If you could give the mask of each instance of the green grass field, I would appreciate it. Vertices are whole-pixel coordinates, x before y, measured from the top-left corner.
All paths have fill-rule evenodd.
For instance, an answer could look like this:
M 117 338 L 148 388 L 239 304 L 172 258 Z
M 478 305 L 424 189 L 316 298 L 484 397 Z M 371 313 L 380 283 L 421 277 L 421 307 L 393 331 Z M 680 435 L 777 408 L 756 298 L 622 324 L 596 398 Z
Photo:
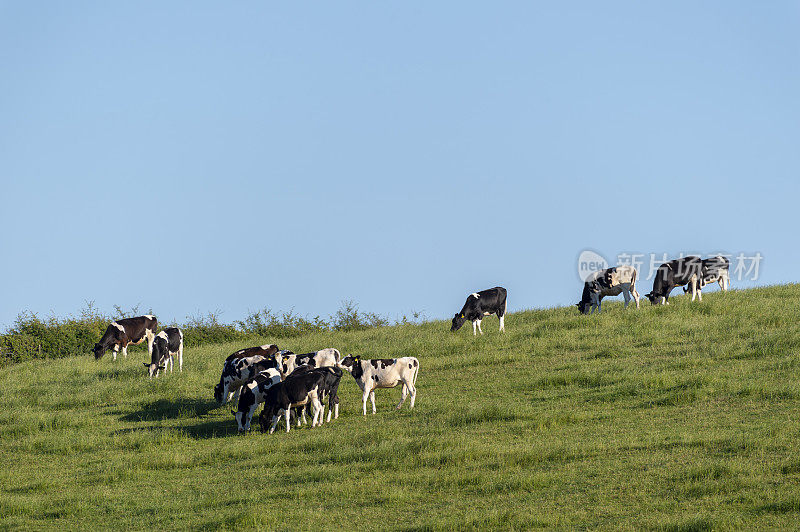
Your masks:
M 483 529 L 588 528 L 685 530 L 773 528 L 799 529 L 800 521 L 800 285 L 791 285 L 706 295 L 701 305 L 675 296 L 670 306 L 623 310 L 621 304 L 607 304 L 602 315 L 579 316 L 574 307 L 514 313 L 506 319 L 506 334 L 498 333 L 496 317 L 484 319 L 484 336 L 475 339 L 469 326 L 452 335 L 446 322 L 304 336 L 275 343 L 298 352 L 330 346 L 367 357 L 418 356 L 420 363 L 416 409 L 395 411 L 401 389 L 377 390 L 378 414 L 362 417 L 357 385 L 346 372 L 340 388 L 341 418 L 321 428 L 238 436 L 229 406 L 217 407 L 211 394 L 225 356 L 244 345 L 228 344 L 186 350 L 184 372 L 149 381 L 142 364 L 147 353 L 137 348 L 124 360 L 77 358 L 22 363 L 0 369 L 0 487 L 0 527 L 15 529 L 125 528 L 130 529 Z

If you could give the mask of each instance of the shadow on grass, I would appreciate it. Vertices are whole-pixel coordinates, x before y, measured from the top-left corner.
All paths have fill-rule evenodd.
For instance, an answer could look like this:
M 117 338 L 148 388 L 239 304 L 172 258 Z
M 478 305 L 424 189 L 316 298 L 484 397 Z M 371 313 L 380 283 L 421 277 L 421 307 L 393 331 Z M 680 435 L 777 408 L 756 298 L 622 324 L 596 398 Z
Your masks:
M 166 419 L 173 419 L 199 417 L 207 414 L 211 411 L 219 407 L 217 402 L 209 399 L 193 398 L 180 398 L 175 400 L 167 399 L 161 399 L 145 404 L 141 410 L 123 415 L 120 419 L 123 421 L 154 421 Z
M 168 431 L 172 431 L 181 433 L 192 439 L 209 439 L 219 437 L 235 436 L 239 434 L 235 422 L 232 417 L 229 419 L 219 419 L 212 421 L 206 421 L 192 426 L 172 427 L 164 427 L 157 425 L 150 425 L 120 429 L 114 432 L 115 435 L 121 435 L 133 433 L 147 432 L 158 433 Z M 256 430 L 252 434 L 259 434 Z

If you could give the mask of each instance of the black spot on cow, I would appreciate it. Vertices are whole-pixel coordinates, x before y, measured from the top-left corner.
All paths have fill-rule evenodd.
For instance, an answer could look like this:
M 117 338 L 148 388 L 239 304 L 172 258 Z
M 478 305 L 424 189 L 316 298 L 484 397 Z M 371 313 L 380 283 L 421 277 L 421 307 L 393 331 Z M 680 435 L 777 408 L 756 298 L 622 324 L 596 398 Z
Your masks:
M 418 366 L 418 361 L 415 359 L 413 362 L 414 367 Z

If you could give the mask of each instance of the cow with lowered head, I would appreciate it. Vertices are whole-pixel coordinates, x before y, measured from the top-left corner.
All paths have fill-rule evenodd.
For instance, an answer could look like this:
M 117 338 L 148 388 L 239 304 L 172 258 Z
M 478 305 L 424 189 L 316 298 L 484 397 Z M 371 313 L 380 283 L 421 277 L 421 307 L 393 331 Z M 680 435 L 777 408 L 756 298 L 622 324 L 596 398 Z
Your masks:
M 637 271 L 632 265 L 623 265 L 594 272 L 585 282 L 581 300 L 576 306 L 582 314 L 589 314 L 596 310 L 600 313 L 602 297 L 615 296 L 622 293 L 625 300 L 625 308 L 627 308 L 632 295 L 636 303 L 637 308 L 639 308 L 639 296 L 635 286 Z
M 319 426 L 325 421 L 324 417 L 325 403 L 328 402 L 328 410 L 327 422 L 331 422 L 331 416 L 335 413 L 334 419 L 338 419 L 338 408 L 339 404 L 338 389 L 343 372 L 339 367 L 329 367 L 315 368 L 311 366 L 301 366 L 294 371 L 290 376 L 295 378 L 306 373 L 318 373 L 324 376 L 319 393 L 319 397 L 321 408 L 319 419 Z M 259 419 L 262 432 L 268 432 L 272 421 L 271 417 L 266 408 L 262 412 Z M 289 411 L 303 412 L 308 405 L 295 407 Z M 297 416 L 297 427 L 301 426 L 299 414 Z M 284 411 L 282 416 L 290 412 Z M 304 414 L 303 421 L 305 422 Z
M 269 368 L 258 373 L 255 378 L 244 385 L 238 399 L 238 403 L 237 410 L 232 410 L 239 432 L 249 432 L 252 417 L 256 409 L 265 399 L 267 390 L 276 384 L 281 383 L 281 374 L 279 370 L 275 368 Z
M 330 368 L 318 368 L 312 370 L 290 375 L 281 382 L 275 384 L 266 390 L 264 394 L 264 409 L 261 415 L 261 423 L 264 428 L 269 427 L 269 433 L 273 433 L 281 415 L 286 416 L 286 432 L 290 432 L 290 408 L 312 404 L 312 428 L 321 423 L 321 416 L 322 408 L 321 399 L 324 395 L 326 374 Z
M 477 335 L 476 330 L 483 334 L 481 327 L 481 321 L 486 315 L 497 314 L 500 324 L 500 331 L 505 331 L 504 326 L 504 318 L 506 311 L 507 301 L 507 292 L 505 288 L 501 287 L 493 288 L 470 294 L 460 312 L 455 314 L 451 326 L 451 331 L 454 332 L 460 329 L 467 320 L 471 321 L 473 325 L 473 334 Z
M 94 345 L 93 352 L 96 359 L 100 359 L 104 354 L 106 350 L 112 349 L 113 360 L 116 360 L 117 354 L 122 349 L 123 356 L 127 357 L 127 346 L 132 345 L 137 345 L 146 339 L 148 343 L 148 354 L 152 355 L 152 348 L 158 323 L 156 318 L 150 314 L 138 317 L 115 320 L 109 325 L 99 342 Z
M 730 284 L 730 279 L 729 270 L 730 262 L 728 258 L 720 255 L 708 258 L 702 260 L 701 276 L 698 285 L 699 291 L 705 286 L 709 284 L 718 283 L 722 291 L 727 291 Z M 689 287 L 684 287 L 684 293 L 689 292 Z
M 233 398 L 238 398 L 242 386 L 254 378 L 260 372 L 270 368 L 281 369 L 281 363 L 278 346 L 274 344 L 269 344 L 240 350 L 229 355 L 224 362 L 219 383 L 214 388 L 214 398 L 221 404 L 225 404 Z
M 699 293 L 702 302 L 702 296 L 698 290 L 698 284 L 702 276 L 702 260 L 696 256 L 688 256 L 664 263 L 659 266 L 654 279 L 652 291 L 645 295 L 653 305 L 659 304 L 668 305 L 670 292 L 677 286 L 689 285 L 692 293 L 692 302 Z
M 179 360 L 179 369 L 182 373 L 183 351 L 183 333 L 178 327 L 170 327 L 158 333 L 154 339 L 150 363 L 143 363 L 148 369 L 149 377 L 158 377 L 159 370 L 165 370 L 167 363 L 170 367 L 170 373 L 172 373 L 174 365 L 174 356 L 177 355 Z

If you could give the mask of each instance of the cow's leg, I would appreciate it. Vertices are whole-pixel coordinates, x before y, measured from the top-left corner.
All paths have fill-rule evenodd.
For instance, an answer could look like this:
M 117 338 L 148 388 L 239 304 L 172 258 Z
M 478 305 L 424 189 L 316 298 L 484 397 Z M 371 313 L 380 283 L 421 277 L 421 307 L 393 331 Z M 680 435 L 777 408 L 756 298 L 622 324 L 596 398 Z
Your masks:
M 149 354 L 152 355 L 152 352 L 155 335 L 154 332 L 149 329 L 146 329 L 145 334 L 147 339 L 148 351 Z
M 322 424 L 322 413 L 324 408 L 316 393 L 312 397 L 312 414 L 313 412 L 312 428 L 319 425 L 320 427 Z
M 483 333 L 481 327 L 481 321 L 483 321 L 479 319 L 478 321 L 477 319 L 477 326 L 478 330 L 482 336 Z
M 363 407 L 363 414 L 365 417 L 367 413 L 367 409 L 366 407 L 368 398 L 371 392 L 366 389 L 365 388 L 362 399 Z
M 339 402 L 337 401 L 334 406 L 334 419 L 338 419 L 339 411 Z
M 280 410 L 277 415 L 273 416 L 272 422 L 271 426 L 269 430 L 269 434 L 273 433 L 280 419 Z
M 372 413 L 375 414 L 376 414 L 376 406 L 375 399 L 374 388 L 370 393 L 370 399 L 372 407 Z
M 181 341 L 178 352 L 179 366 L 179 371 L 182 372 L 183 356 L 183 345 Z
M 623 290 L 624 303 L 624 307 L 626 310 L 628 306 L 631 298 L 631 295 L 629 291 L 625 290 Z
M 504 315 L 503 315 L 499 317 L 500 325 L 500 330 L 501 332 L 505 332 L 504 321 Z
M 290 431 L 290 408 L 292 407 L 289 407 L 289 410 L 284 410 L 284 412 L 286 416 L 286 432 L 289 433 Z
M 122 347 L 122 353 L 125 358 L 127 357 L 127 345 L 126 345 Z
M 117 356 L 119 349 L 119 345 L 114 345 L 112 352 L 113 355 L 112 358 L 113 361 L 116 361 Z
M 397 409 L 399 410 L 406 399 L 408 392 L 409 389 L 404 380 L 401 392 L 401 398 L 396 408 Z
M 692 297 L 691 301 L 694 302 L 696 298 L 697 294 L 697 284 L 696 277 L 693 277 L 690 281 L 690 288 L 692 293 Z
M 639 293 L 635 290 L 635 286 L 632 290 L 632 294 L 634 298 L 636 304 L 636 308 L 639 309 L 640 307 L 640 297 Z
M 416 388 L 413 382 L 414 378 L 413 376 L 408 382 L 408 385 L 411 397 L 410 398 L 410 409 L 413 409 L 415 404 L 416 392 Z
M 473 326 L 473 335 L 476 336 L 477 336 L 477 328 L 476 321 L 474 321 L 472 322 Z
M 238 386 L 234 391 L 232 400 L 234 401 L 238 401 L 238 400 L 242 386 Z

